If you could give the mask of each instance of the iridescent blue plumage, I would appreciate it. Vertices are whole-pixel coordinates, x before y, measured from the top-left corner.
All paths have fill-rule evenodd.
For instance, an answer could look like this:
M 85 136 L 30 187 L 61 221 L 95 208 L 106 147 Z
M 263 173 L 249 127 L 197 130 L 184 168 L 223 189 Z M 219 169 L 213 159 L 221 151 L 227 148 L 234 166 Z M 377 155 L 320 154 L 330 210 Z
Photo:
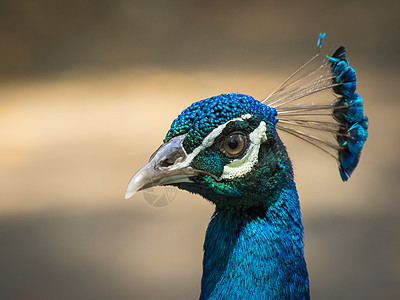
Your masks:
M 166 142 L 175 136 L 185 133 L 187 136 L 183 144 L 187 153 L 191 153 L 193 149 L 200 145 L 203 139 L 217 126 L 237 117 L 241 117 L 242 115 L 255 113 L 265 118 L 272 124 L 276 123 L 276 118 L 277 113 L 275 109 L 264 105 L 252 97 L 247 95 L 230 93 L 216 96 L 196 102 L 184 110 L 173 122 L 164 140 Z
M 337 94 L 350 97 L 354 94 L 356 87 L 356 73 L 354 69 L 348 64 L 345 53 L 345 48 L 341 45 L 335 52 L 332 57 L 328 56 L 327 57 L 330 61 L 332 65 L 332 73 L 334 77 L 333 82 L 341 85 L 339 85 L 334 87 L 333 89 Z
M 294 184 L 282 189 L 274 203 L 259 210 L 238 212 L 227 210 L 217 210 L 211 221 L 207 230 L 204 248 L 202 287 L 200 299 L 309 299 L 309 283 L 303 248 L 303 229 L 298 198 Z
M 131 196 L 138 190 L 156 185 L 173 185 L 193 193 L 197 193 L 215 204 L 215 212 L 207 230 L 204 246 L 203 273 L 200 299 L 310 299 L 308 275 L 304 255 L 303 228 L 301 219 L 300 206 L 290 159 L 278 134 L 277 129 L 291 134 L 321 149 L 337 159 L 342 180 L 347 180 L 357 166 L 361 152 L 367 137 L 368 119 L 364 114 L 363 99 L 356 92 L 356 73 L 347 61 L 344 47 L 340 47 L 332 56 L 327 56 L 324 62 L 304 75 L 298 76 L 308 65 L 319 57 L 319 53 L 294 73 L 269 96 L 262 103 L 247 95 L 230 93 L 216 96 L 193 103 L 174 120 L 164 140 L 164 144 L 152 155 L 150 162 L 135 175 L 128 186 L 127 197 Z M 292 105 L 295 101 L 324 90 L 331 90 L 339 96 L 330 104 Z M 320 34 L 316 47 L 321 48 L 325 34 Z
M 355 93 L 356 87 L 356 74 L 354 70 L 348 63 L 345 52 L 345 48 L 341 45 L 331 57 L 327 56 L 331 63 L 332 73 L 334 76 L 333 83 L 340 84 L 333 88 L 334 92 L 340 96 L 336 102 L 333 112 L 334 118 L 342 125 L 337 136 L 337 140 L 340 146 L 339 151 L 339 159 L 340 165 L 339 169 L 341 177 L 345 182 L 349 178 L 356 167 L 358 163 L 360 154 L 367 137 L 368 122 L 368 118 L 364 116 L 363 101 L 359 94 Z

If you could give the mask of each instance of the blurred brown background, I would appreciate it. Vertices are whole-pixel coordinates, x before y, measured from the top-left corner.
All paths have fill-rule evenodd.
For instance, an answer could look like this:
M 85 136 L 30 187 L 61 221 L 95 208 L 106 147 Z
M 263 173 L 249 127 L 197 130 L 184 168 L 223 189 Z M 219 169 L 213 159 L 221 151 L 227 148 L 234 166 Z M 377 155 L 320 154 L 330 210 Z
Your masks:
M 0 0 L 0 299 L 196 299 L 199 294 L 204 233 L 214 206 L 197 196 L 179 190 L 172 204 L 162 208 L 154 208 L 147 203 L 141 192 L 128 201 L 123 200 L 127 183 L 133 174 L 160 144 L 172 121 L 182 110 L 194 101 L 225 92 L 242 92 L 261 99 L 314 53 L 317 34 L 322 30 L 328 33 L 323 50 L 329 53 L 341 44 L 347 45 L 349 59 L 358 72 L 358 90 L 365 100 L 365 109 L 370 119 L 369 137 L 358 168 L 348 183 L 341 183 L 335 162 L 323 153 L 299 141 L 283 136 L 294 162 L 306 233 L 306 251 L 313 299 L 400 299 L 400 293 L 400 160 L 398 83 L 399 78 L 399 5 L 388 1 L 246 1 L 100 1 Z

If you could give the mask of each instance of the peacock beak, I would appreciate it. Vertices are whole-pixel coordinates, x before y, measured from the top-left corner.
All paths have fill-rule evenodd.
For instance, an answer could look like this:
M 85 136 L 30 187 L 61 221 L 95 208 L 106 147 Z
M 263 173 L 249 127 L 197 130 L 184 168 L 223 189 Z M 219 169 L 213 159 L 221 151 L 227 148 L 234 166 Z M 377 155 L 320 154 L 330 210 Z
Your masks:
M 151 156 L 149 162 L 134 175 L 128 185 L 125 197 L 125 199 L 129 199 L 137 192 L 141 190 L 155 186 L 186 182 L 192 182 L 189 178 L 206 172 L 194 169 L 190 165 L 192 157 L 187 155 L 182 145 L 182 143 L 186 135 L 180 135 L 161 145 L 157 151 Z

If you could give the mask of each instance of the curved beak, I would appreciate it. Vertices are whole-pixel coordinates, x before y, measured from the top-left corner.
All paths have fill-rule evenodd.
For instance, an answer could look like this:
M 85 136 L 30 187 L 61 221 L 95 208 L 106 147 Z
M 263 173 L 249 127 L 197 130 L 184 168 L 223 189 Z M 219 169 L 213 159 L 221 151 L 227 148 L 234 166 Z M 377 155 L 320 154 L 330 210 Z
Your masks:
M 125 199 L 129 199 L 137 192 L 144 189 L 159 185 L 165 185 L 186 182 L 192 182 L 189 178 L 205 172 L 190 167 L 191 160 L 186 153 L 182 145 L 182 143 L 186 135 L 182 135 L 173 138 L 166 143 L 162 144 L 159 148 L 150 158 L 149 162 L 134 175 L 128 185 L 125 197 Z

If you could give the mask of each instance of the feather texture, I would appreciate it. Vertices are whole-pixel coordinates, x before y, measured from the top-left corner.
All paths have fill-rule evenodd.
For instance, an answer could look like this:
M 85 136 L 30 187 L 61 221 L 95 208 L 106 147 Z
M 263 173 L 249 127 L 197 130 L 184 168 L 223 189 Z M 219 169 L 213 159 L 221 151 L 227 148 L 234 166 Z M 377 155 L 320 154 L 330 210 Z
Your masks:
M 345 47 L 341 46 L 330 56 L 322 57 L 319 51 L 322 45 L 322 41 L 325 36 L 320 34 L 317 44 L 318 53 L 296 71 L 264 100 L 265 104 L 275 108 L 278 114 L 276 128 L 292 135 L 313 145 L 327 153 L 338 161 L 340 176 L 344 182 L 351 176 L 358 163 L 363 146 L 367 138 L 368 119 L 364 114 L 363 101 L 359 94 L 355 93 L 357 83 L 355 70 L 350 66 L 346 57 Z M 323 91 L 330 91 L 334 96 L 330 102 L 326 103 L 327 97 L 322 95 Z
M 348 179 L 356 167 L 367 136 L 368 120 L 364 115 L 363 100 L 356 92 L 356 73 L 347 61 L 345 47 L 339 47 L 332 56 L 321 56 L 320 51 L 325 34 L 320 34 L 317 43 L 318 53 L 296 71 L 261 102 L 248 95 L 230 93 L 207 98 L 194 103 L 183 111 L 173 122 L 164 140 L 164 144 L 151 156 L 149 163 L 137 172 L 128 186 L 127 195 L 132 196 L 136 191 L 156 185 L 171 185 L 200 195 L 215 204 L 215 212 L 207 230 L 204 246 L 203 274 L 200 299 L 309 299 L 309 281 L 304 255 L 303 227 L 301 219 L 300 206 L 290 159 L 276 129 L 290 134 L 326 152 L 337 160 L 341 177 L 344 181 Z M 335 96 L 327 104 L 323 93 Z

